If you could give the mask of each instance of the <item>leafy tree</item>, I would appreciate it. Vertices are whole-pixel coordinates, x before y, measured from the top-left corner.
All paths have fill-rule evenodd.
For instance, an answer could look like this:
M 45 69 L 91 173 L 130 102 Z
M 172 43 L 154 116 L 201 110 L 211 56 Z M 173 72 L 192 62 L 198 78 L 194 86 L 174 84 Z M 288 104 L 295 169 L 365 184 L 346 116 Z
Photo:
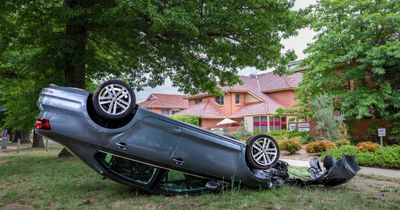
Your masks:
M 157 0 L 149 1 L 135 0 L 65 0 L 43 1 L 17 0 L 19 1 L 3 0 L 0 4 L 0 68 L 2 93 L 0 99 L 5 101 L 5 107 L 8 111 L 6 118 L 6 125 L 13 128 L 26 129 L 31 128 L 37 113 L 35 103 L 40 89 L 50 83 L 85 88 L 87 82 L 96 81 L 114 77 L 123 78 L 139 91 L 144 86 L 154 86 L 163 84 L 166 78 L 170 78 L 174 86 L 187 93 L 195 93 L 201 91 L 215 93 L 219 91 L 217 85 L 230 85 L 239 82 L 237 75 L 238 69 L 250 66 L 262 69 L 269 67 L 278 67 L 282 71 L 282 66 L 294 58 L 293 50 L 281 54 L 282 47 L 280 40 L 295 34 L 301 22 L 300 14 L 291 10 L 295 0 L 256 1 L 231 1 L 211 0 L 183 1 L 173 0 L 169 1 Z
M 300 100 L 299 104 L 303 112 L 312 115 L 312 110 L 308 103 L 322 93 L 326 93 L 335 98 L 335 108 L 341 111 L 344 116 L 348 119 L 400 117 L 400 4 L 400 0 L 322 0 L 310 8 L 308 18 L 311 22 L 312 29 L 318 32 L 316 39 L 306 50 L 308 57 L 303 64 L 309 66 L 309 70 L 305 73 L 297 95 Z

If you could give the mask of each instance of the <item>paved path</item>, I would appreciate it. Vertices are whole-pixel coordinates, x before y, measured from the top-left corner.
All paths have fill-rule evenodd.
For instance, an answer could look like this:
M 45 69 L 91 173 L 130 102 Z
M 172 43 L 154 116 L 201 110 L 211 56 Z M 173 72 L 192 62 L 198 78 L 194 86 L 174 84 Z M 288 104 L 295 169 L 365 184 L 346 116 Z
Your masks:
M 367 167 L 361 166 L 361 170 L 357 173 L 366 174 L 370 174 L 374 175 L 390 177 L 395 178 L 400 178 L 400 170 L 390 169 L 375 168 L 371 167 Z M 286 162 L 291 166 L 304 167 L 309 167 L 309 165 L 308 161 L 297 160 L 285 159 L 280 159 Z

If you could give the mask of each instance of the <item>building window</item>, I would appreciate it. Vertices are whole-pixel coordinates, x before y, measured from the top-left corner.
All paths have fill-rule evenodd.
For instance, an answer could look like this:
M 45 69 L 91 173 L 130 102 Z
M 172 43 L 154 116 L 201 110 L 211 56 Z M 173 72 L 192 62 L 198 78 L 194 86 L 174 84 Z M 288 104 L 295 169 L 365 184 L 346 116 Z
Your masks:
M 279 130 L 281 129 L 281 118 L 278 116 L 269 116 L 270 120 L 269 124 L 270 130 L 270 131 Z
M 224 97 L 222 96 L 218 96 L 216 97 L 215 98 L 215 102 L 220 105 L 224 105 Z
M 161 108 L 161 114 L 164 115 L 168 116 L 170 113 L 170 109 L 166 108 Z
M 240 104 L 240 95 L 241 94 L 237 93 L 235 95 L 235 102 L 236 104 Z
M 260 126 L 260 131 L 263 132 L 267 132 L 267 116 L 263 116 L 261 117 Z
M 179 112 L 181 110 L 177 109 L 172 109 L 171 115 L 173 115 Z
M 199 104 L 202 103 L 202 99 L 200 97 L 199 99 L 195 99 L 195 104 Z
M 281 117 L 281 129 L 287 129 L 287 121 L 286 123 L 287 119 L 286 117 Z
M 266 132 L 267 130 L 267 116 L 256 116 L 258 117 L 253 117 L 253 132 L 255 133 Z

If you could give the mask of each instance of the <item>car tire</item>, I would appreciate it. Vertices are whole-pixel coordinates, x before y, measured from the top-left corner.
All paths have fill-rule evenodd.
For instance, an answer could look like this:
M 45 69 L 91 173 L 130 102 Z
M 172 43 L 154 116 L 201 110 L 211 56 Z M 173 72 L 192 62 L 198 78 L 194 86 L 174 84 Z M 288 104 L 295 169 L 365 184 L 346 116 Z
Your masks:
M 117 120 L 122 119 L 131 114 L 135 108 L 136 104 L 136 98 L 133 89 L 128 85 L 122 81 L 118 80 L 110 80 L 101 84 L 96 90 L 93 95 L 92 101 L 94 109 L 99 116 L 111 120 Z
M 247 142 L 246 149 L 246 160 L 250 167 L 264 170 L 273 167 L 278 160 L 279 160 L 280 152 L 277 142 L 271 137 L 267 135 L 263 134 L 259 134 L 250 138 Z

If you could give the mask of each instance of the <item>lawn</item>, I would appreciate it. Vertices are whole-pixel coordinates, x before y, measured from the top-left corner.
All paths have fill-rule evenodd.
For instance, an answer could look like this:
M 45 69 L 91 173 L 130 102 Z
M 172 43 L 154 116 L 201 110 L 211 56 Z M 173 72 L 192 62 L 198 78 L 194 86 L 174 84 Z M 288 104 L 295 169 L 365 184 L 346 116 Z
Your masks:
M 198 196 L 183 196 L 167 197 L 159 195 L 152 195 L 142 193 L 101 177 L 76 158 L 62 159 L 57 159 L 56 155 L 59 149 L 52 149 L 48 152 L 42 150 L 24 149 L 17 156 L 14 152 L 0 156 L 0 209 L 51 209 L 55 208 L 70 209 L 195 209 L 238 209 L 242 208 L 255 209 L 394 209 L 400 209 L 400 179 L 391 179 L 379 177 L 359 176 L 346 184 L 331 188 L 312 187 L 306 188 L 287 186 L 275 190 L 243 189 L 230 189 L 218 194 L 209 194 Z M 292 173 L 303 174 L 305 169 L 301 168 L 291 168 Z

